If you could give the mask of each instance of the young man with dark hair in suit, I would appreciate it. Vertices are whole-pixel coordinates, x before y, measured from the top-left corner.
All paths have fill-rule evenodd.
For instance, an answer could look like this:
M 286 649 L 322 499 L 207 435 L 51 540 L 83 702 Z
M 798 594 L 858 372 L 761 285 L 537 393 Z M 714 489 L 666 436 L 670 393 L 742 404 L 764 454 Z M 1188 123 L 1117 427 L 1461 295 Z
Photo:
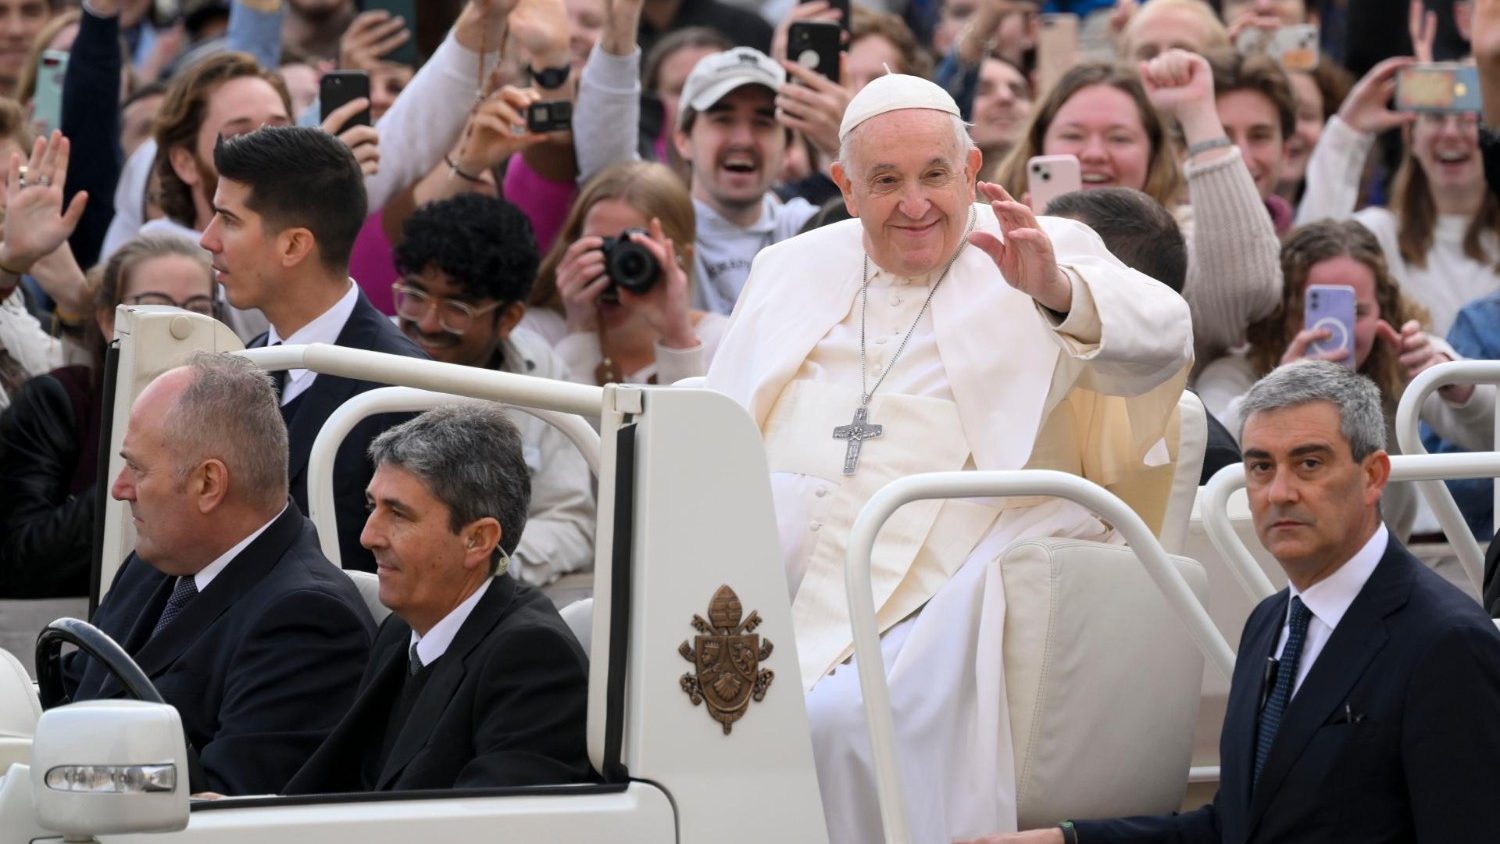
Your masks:
M 111 489 L 115 498 L 129 502 L 137 534 L 136 549 L 119 570 L 92 622 L 131 654 L 167 702 L 177 708 L 211 790 L 231 796 L 279 791 L 325 737 L 352 700 L 375 628 L 353 583 L 323 557 L 313 527 L 287 498 L 286 436 L 269 376 L 239 356 L 200 354 L 189 365 L 163 373 L 140 394 L 132 410 L 122 449 L 125 465 Z M 104 665 L 77 652 L 65 664 L 65 687 L 72 701 L 117 697 L 125 692 Z
M 217 143 L 213 159 L 219 178 L 213 201 L 214 214 L 199 243 L 212 254 L 216 277 L 235 308 L 259 308 L 271 323 L 268 333 L 252 341 L 249 346 L 322 343 L 420 358 L 427 357 L 368 301 L 348 275 L 350 253 L 366 214 L 366 193 L 359 165 L 347 147 L 321 130 L 298 127 L 268 127 Z M 277 374 L 290 443 L 290 479 L 293 498 L 306 513 L 309 455 L 315 438 L 330 414 L 349 398 L 381 385 L 301 369 Z M 374 471 L 364 451 L 376 436 L 405 417 L 383 414 L 365 419 L 350 432 L 339 449 L 334 464 L 334 495 L 342 567 L 374 571 L 374 560 L 358 541 L 365 517 L 364 491 Z
M 588 673 L 584 651 L 546 596 L 512 577 L 507 568 L 527 519 L 530 484 L 519 433 L 497 406 L 460 405 L 433 410 L 385 433 L 370 446 L 377 468 L 368 490 L 370 513 L 362 538 L 378 559 L 379 600 L 393 612 L 381 625 L 353 707 L 284 791 L 288 794 L 508 786 L 588 782 L 591 776 L 585 741 Z
M 1256 384 L 1246 396 L 1241 437 L 1250 505 L 1258 537 L 1287 573 L 1291 586 L 1257 605 L 1246 624 L 1232 680 L 1221 744 L 1221 787 L 1213 802 L 1193 812 L 1167 816 L 1065 823 L 1061 827 L 982 839 L 988 844 L 1154 842 L 1181 844 L 1345 844 L 1500 840 L 1500 644 L 1500 632 L 1475 602 L 1423 565 L 1386 532 L 1378 508 L 1390 471 L 1381 398 L 1375 384 L 1339 364 L 1307 361 L 1281 367 Z

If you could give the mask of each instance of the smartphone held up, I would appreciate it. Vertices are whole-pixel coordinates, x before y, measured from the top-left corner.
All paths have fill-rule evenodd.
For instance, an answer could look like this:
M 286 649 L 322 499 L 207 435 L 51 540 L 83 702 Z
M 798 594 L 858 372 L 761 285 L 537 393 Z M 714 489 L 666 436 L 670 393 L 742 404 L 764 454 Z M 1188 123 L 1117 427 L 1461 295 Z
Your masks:
M 1445 113 L 1462 112 L 1480 112 L 1482 107 L 1477 67 L 1471 64 L 1451 62 L 1438 62 L 1413 65 L 1402 69 L 1397 76 L 1396 109 L 1403 111 Z

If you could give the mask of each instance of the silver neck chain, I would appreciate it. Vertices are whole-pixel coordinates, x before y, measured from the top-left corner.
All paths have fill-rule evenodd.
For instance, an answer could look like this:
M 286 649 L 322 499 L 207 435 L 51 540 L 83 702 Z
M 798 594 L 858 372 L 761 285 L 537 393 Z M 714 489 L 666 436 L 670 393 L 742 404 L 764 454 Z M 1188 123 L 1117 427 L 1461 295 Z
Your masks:
M 916 328 L 929 306 L 938 288 L 947 276 L 967 245 L 967 239 L 974 227 L 977 218 L 971 207 L 968 222 L 964 235 L 955 251 L 930 289 L 921 309 L 874 386 L 866 390 L 867 377 L 866 360 L 866 320 L 869 284 L 871 279 L 869 254 L 864 255 L 863 280 L 861 291 L 860 354 L 861 384 L 862 395 L 860 407 L 868 407 L 873 396 L 888 375 L 903 352 Z

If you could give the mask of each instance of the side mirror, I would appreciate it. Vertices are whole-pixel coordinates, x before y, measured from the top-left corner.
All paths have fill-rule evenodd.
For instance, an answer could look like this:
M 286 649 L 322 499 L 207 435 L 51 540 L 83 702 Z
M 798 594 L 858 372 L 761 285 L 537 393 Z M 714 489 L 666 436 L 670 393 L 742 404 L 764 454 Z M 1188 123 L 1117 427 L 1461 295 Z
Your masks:
M 98 700 L 68 705 L 45 711 L 37 723 L 32 750 L 31 781 L 39 825 L 67 836 L 179 831 L 187 826 L 189 814 L 189 788 L 186 745 L 179 714 L 170 705 L 124 700 Z

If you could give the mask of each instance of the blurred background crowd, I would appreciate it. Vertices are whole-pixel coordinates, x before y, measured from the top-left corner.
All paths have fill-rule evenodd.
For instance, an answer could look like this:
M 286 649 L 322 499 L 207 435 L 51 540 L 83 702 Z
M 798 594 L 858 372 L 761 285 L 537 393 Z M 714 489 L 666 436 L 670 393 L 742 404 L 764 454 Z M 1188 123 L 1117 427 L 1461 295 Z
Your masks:
M 1193 385 L 1232 442 L 1242 395 L 1276 365 L 1312 355 L 1342 361 L 1376 380 L 1392 412 L 1409 380 L 1444 359 L 1500 357 L 1500 146 L 1487 124 L 1500 117 L 1500 2 L 1493 0 L 869 0 L 83 0 L 0 0 L 0 203 L 0 598 L 85 594 L 97 485 L 102 365 L 118 304 L 172 305 L 219 318 L 247 342 L 268 330 L 263 313 L 231 307 L 216 278 L 246 245 L 225 230 L 205 235 L 216 215 L 215 143 L 271 124 L 316 126 L 342 140 L 364 171 L 369 213 L 347 251 L 359 294 L 432 359 L 588 383 L 669 383 L 706 372 L 759 249 L 849 215 L 829 170 L 839 155 L 838 127 L 852 95 L 886 71 L 926 76 L 952 92 L 984 157 L 981 174 L 1042 211 L 1079 206 L 1072 192 L 1104 190 L 1088 208 L 1117 256 L 1179 290 L 1193 312 L 1196 361 Z M 587 470 L 555 432 L 540 424 L 523 431 L 537 493 L 517 575 L 542 586 L 592 563 L 592 496 Z M 1422 408 L 1430 450 L 1491 449 L 1493 402 L 1483 390 L 1448 387 Z M 1385 518 L 1402 540 L 1438 529 L 1415 495 L 1388 494 Z M 1452 484 L 1475 533 L 1487 538 L 1493 513 L 1487 481 Z

